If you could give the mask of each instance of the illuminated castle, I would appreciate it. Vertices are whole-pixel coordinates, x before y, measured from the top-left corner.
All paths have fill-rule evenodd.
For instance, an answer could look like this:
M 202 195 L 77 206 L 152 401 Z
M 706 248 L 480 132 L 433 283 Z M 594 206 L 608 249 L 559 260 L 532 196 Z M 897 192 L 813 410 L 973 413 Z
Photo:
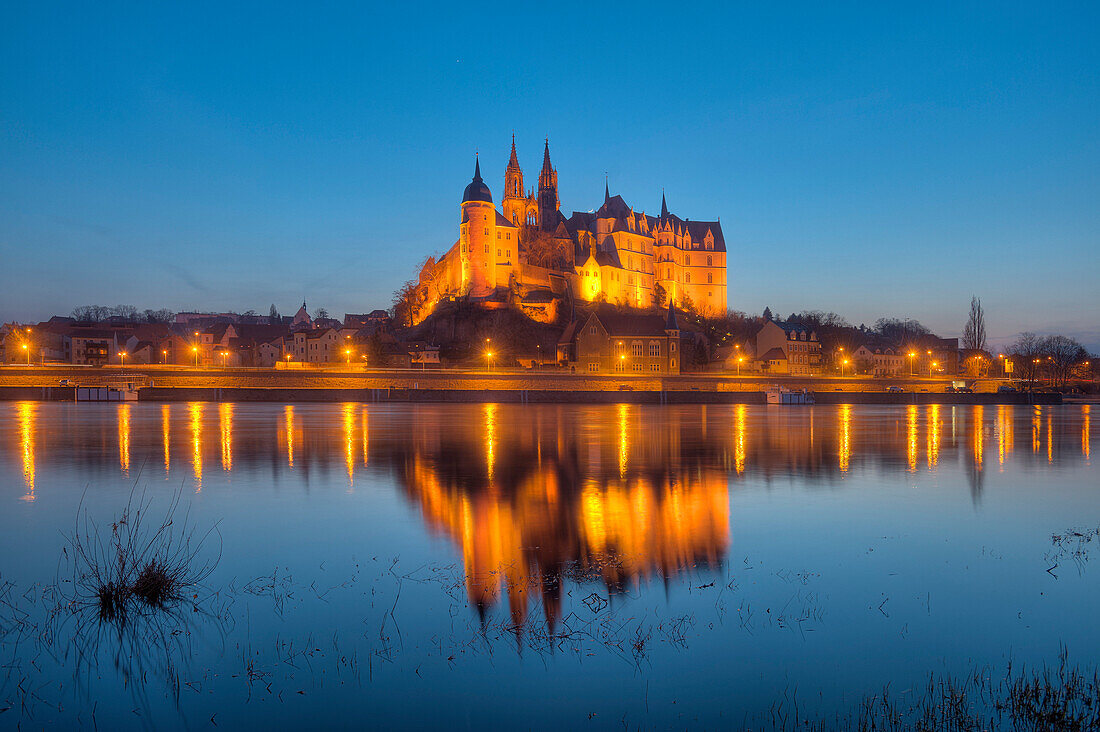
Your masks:
M 525 189 L 513 137 L 511 155 L 505 171 L 502 210 L 496 209 L 490 189 L 481 176 L 479 161 L 475 160 L 474 177 L 462 194 L 459 240 L 439 259 L 429 258 L 418 278 L 423 294 L 418 321 L 427 315 L 441 298 L 460 295 L 481 299 L 503 299 L 504 292 L 513 292 L 520 304 L 545 302 L 570 290 L 577 299 L 643 307 L 671 301 L 682 307 L 710 313 L 724 313 L 727 307 L 726 276 L 726 249 L 720 221 L 689 221 L 669 213 L 663 193 L 659 217 L 637 212 L 619 196 L 611 196 L 606 184 L 603 205 L 594 212 L 574 212 L 567 218 L 560 210 L 556 170 L 552 167 L 547 140 L 537 189 Z

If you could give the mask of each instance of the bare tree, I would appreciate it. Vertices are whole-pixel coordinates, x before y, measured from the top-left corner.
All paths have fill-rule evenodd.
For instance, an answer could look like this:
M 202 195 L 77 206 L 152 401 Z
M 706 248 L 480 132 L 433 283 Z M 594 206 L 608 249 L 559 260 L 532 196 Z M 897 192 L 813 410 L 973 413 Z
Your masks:
M 969 317 L 964 329 L 962 340 L 962 348 L 977 351 L 986 351 L 986 330 L 983 310 L 980 299 L 974 296 L 971 301 Z
M 269 314 L 269 324 L 274 325 L 280 322 L 281 318 L 280 314 L 275 304 L 273 302 L 270 307 Z
M 1038 371 L 1038 364 L 1043 353 L 1043 339 L 1031 332 L 1022 332 L 1009 349 L 1010 353 L 1014 355 L 1014 365 L 1020 377 L 1030 384 L 1034 382 Z
M 1088 353 L 1084 347 L 1074 339 L 1060 335 L 1053 335 L 1042 340 L 1041 351 L 1052 373 L 1055 383 L 1064 387 L 1068 382 L 1070 374 L 1077 365 L 1088 358 Z

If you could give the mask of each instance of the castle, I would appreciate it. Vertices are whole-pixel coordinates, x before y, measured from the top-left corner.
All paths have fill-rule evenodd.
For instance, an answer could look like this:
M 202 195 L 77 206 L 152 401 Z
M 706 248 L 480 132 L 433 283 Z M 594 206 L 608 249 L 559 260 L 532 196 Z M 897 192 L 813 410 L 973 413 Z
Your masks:
M 618 195 L 611 196 L 606 184 L 603 205 L 596 211 L 561 214 L 556 171 L 551 164 L 547 139 L 537 189 L 525 189 L 513 135 L 511 155 L 505 171 L 502 210 L 496 208 L 489 188 L 481 177 L 479 160 L 475 159 L 475 174 L 462 196 L 459 238 L 440 259 L 429 258 L 419 274 L 419 300 L 413 320 L 418 321 L 429 314 L 439 300 L 457 296 L 496 301 L 511 296 L 523 310 L 536 319 L 552 320 L 556 304 L 568 293 L 579 300 L 642 307 L 669 302 L 704 313 L 726 312 L 726 249 L 720 222 L 684 220 L 668 211 L 663 192 L 659 217 L 637 212 Z

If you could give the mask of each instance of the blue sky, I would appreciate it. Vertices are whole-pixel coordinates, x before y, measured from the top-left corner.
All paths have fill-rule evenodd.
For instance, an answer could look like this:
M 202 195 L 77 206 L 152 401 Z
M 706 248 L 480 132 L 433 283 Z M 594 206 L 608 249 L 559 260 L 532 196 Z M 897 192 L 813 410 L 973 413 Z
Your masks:
M 190 309 L 291 311 L 304 299 L 338 314 L 389 306 L 392 292 L 426 255 L 444 251 L 456 239 L 461 192 L 471 176 L 475 149 L 498 203 L 513 129 L 526 175 L 534 181 L 548 134 L 564 210 L 588 210 L 601 204 L 604 178 L 637 209 L 657 212 L 663 186 L 671 209 L 685 218 L 721 219 L 729 251 L 729 307 L 747 311 L 834 310 L 858 325 L 881 316 L 914 317 L 946 336 L 961 331 L 972 293 L 982 296 L 994 341 L 1024 330 L 1068 332 L 1100 351 L 1100 6 L 1094 3 L 754 4 L 386 4 L 158 4 L 7 2 L 0 10 L 0 320 L 39 319 L 87 302 Z

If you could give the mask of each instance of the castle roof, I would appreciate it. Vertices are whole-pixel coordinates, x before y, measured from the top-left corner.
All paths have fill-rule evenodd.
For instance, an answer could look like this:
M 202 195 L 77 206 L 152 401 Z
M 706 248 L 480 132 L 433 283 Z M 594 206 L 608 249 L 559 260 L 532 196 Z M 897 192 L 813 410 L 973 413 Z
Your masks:
M 470 184 L 465 188 L 462 200 L 462 203 L 472 202 L 476 201 L 481 202 L 492 203 L 492 198 L 490 190 L 481 178 L 479 162 L 475 156 L 475 171 L 474 176 Z

